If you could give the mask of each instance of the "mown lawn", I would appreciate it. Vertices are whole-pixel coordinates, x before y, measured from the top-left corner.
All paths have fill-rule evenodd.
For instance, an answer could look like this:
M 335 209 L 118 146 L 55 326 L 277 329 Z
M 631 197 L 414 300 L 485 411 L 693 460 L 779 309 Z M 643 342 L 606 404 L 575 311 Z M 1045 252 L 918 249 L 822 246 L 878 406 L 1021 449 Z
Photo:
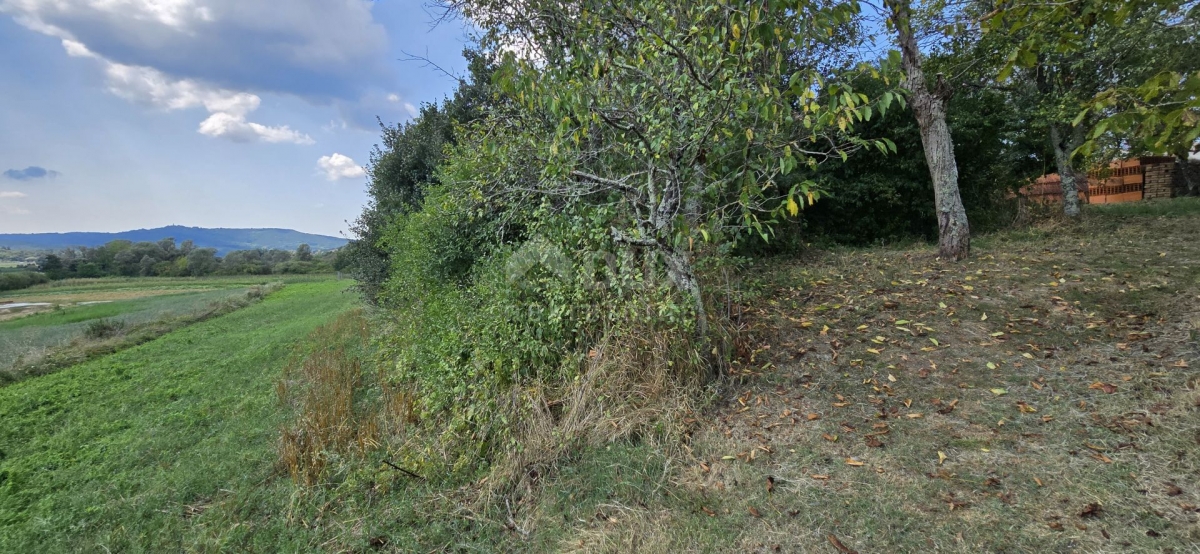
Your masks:
M 263 485 L 274 483 L 275 443 L 281 416 L 273 386 L 294 345 L 317 326 L 353 306 L 356 296 L 344 293 L 346 282 L 329 281 L 292 284 L 247 308 L 167 334 L 157 340 L 52 374 L 23 381 L 0 389 L 0 552 L 112 551 L 172 551 L 204 549 L 206 537 L 215 533 L 227 541 L 254 540 L 253 524 L 209 530 L 209 518 L 252 506 Z M 216 504 L 223 507 L 206 516 L 208 506 Z

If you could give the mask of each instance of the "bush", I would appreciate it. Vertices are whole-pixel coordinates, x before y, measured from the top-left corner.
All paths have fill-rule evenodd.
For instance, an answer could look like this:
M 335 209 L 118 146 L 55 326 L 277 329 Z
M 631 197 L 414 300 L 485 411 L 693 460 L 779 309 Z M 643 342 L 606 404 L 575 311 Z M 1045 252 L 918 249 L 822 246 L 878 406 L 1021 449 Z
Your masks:
M 625 418 L 632 410 L 653 410 L 661 397 L 687 396 L 703 380 L 708 366 L 689 337 L 696 336 L 690 304 L 669 282 L 652 250 L 615 252 L 609 234 L 580 222 L 585 219 L 604 220 L 606 207 L 590 207 L 560 214 L 540 209 L 509 213 L 503 221 L 469 216 L 478 206 L 448 188 L 432 190 L 424 210 L 396 220 L 385 238 L 392 264 L 381 298 L 391 310 L 391 327 L 382 346 L 385 357 L 395 362 L 394 380 L 412 392 L 417 416 L 438 439 L 429 442 L 458 470 L 479 469 L 499 460 L 501 471 L 513 472 L 534 458 L 555 456 L 554 449 L 566 446 L 562 439 L 550 440 L 546 433 L 559 433 L 558 425 L 574 421 L 570 437 L 585 439 L 595 430 L 604 436 L 656 424 L 655 417 L 631 417 L 597 430 L 582 423 L 601 417 Z M 430 452 L 410 460 L 417 467 L 433 458 Z M 647 393 L 639 388 L 648 383 L 671 384 Z M 631 402 L 609 405 L 600 398 L 631 398 Z M 599 371 L 611 376 L 595 383 Z
M 99 319 L 91 322 L 87 325 L 84 331 L 84 336 L 89 339 L 97 340 L 101 340 L 115 337 L 123 333 L 127 327 L 125 320 L 109 319 Z
M 50 279 L 45 274 L 37 272 L 22 271 L 20 272 L 8 272 L 0 273 L 0 291 L 6 291 L 24 289 L 39 284 L 47 283 Z

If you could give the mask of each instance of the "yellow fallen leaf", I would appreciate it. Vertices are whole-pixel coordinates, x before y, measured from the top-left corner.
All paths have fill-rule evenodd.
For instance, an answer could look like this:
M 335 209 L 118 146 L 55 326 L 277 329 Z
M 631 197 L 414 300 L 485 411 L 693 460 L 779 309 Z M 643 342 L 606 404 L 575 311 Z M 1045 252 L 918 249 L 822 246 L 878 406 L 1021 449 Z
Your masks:
M 947 456 L 941 451 L 937 451 L 938 457 L 938 465 L 942 465 L 947 458 Z
M 991 362 L 987 362 L 986 366 L 990 369 L 995 370 L 997 367 L 995 363 Z
M 982 321 L 986 321 L 988 318 L 987 314 L 985 313 L 981 316 L 980 320 Z
M 880 350 L 872 348 L 868 348 L 867 351 L 867 352 L 875 354 L 879 354 L 881 353 Z
M 939 308 L 944 309 L 948 308 L 947 307 L 947 305 L 943 302 L 939 302 L 938 304 Z
M 993 394 L 998 396 L 1005 395 L 1009 392 L 1006 389 L 1002 388 L 993 388 L 989 390 L 993 393 Z
M 889 373 L 887 379 L 891 382 L 896 382 L 897 380 L 893 375 Z
M 864 330 L 868 328 L 868 325 L 864 324 L 860 325 L 855 329 L 860 330 Z
M 907 417 L 912 419 L 921 418 L 923 417 L 923 413 L 911 413 L 906 415 L 908 416 Z
M 863 466 L 864 462 L 859 461 L 853 458 L 847 458 L 845 462 L 846 462 L 847 465 L 856 466 L 854 467 Z
M 940 346 L 939 341 L 938 343 L 937 339 L 931 337 L 930 336 L 929 341 L 936 346 Z
M 818 474 L 814 474 L 810 476 L 812 479 L 823 480 L 828 480 L 829 476 L 828 475 Z
M 825 336 L 828 332 L 830 328 L 826 325 L 825 324 L 820 332 L 820 335 Z
M 1027 352 L 1025 353 L 1023 353 L 1023 357 L 1030 359 L 1034 359 L 1034 356 L 1031 354 Z
M 727 455 L 722 457 L 722 460 L 732 460 L 737 458 L 734 456 Z

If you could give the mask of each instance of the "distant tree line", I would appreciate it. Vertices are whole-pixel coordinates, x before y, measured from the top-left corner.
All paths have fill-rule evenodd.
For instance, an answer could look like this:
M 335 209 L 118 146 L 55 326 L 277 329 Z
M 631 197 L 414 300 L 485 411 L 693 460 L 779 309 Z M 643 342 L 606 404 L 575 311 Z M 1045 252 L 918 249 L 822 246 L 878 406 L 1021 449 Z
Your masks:
M 309 245 L 303 243 L 294 251 L 275 249 L 258 249 L 231 251 L 221 258 L 213 248 L 197 248 L 190 239 L 177 245 L 173 238 L 165 238 L 156 242 L 134 242 L 126 240 L 115 240 L 94 248 L 85 247 L 71 248 L 42 256 L 38 263 L 38 270 L 51 280 L 74 278 L 91 278 L 111 276 L 142 277 L 160 276 L 167 277 L 193 277 L 211 275 L 256 275 L 327 273 L 343 269 L 344 257 L 340 250 L 313 252 Z

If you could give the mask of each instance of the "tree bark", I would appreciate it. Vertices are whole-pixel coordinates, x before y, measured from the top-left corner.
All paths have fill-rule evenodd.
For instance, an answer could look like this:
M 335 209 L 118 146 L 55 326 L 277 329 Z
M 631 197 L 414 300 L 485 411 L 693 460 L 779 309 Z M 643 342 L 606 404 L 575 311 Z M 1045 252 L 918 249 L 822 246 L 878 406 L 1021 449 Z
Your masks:
M 1189 153 L 1185 151 L 1181 154 L 1175 154 L 1176 170 L 1180 172 L 1185 188 L 1184 194 L 1191 196 L 1195 196 L 1200 195 L 1200 182 L 1192 178 L 1190 170 Z
M 1064 134 L 1059 124 L 1051 124 L 1050 129 L 1051 141 L 1054 152 L 1057 171 L 1060 177 L 1060 181 L 1063 194 L 1063 206 L 1065 215 L 1072 218 L 1078 217 L 1080 213 L 1079 190 L 1079 177 L 1072 163 L 1072 153 L 1079 145 L 1076 138 L 1080 138 L 1082 127 L 1073 127 L 1069 137 Z
M 939 253 L 941 257 L 960 261 L 970 254 L 970 229 L 958 186 L 958 173 L 951 133 L 946 120 L 946 103 L 951 90 L 939 74 L 933 90 L 929 90 L 922 67 L 921 54 L 912 28 L 909 0 L 885 0 L 897 33 L 904 73 L 904 85 L 911 95 L 909 102 L 918 122 L 925 156 L 933 182 L 939 235 Z

